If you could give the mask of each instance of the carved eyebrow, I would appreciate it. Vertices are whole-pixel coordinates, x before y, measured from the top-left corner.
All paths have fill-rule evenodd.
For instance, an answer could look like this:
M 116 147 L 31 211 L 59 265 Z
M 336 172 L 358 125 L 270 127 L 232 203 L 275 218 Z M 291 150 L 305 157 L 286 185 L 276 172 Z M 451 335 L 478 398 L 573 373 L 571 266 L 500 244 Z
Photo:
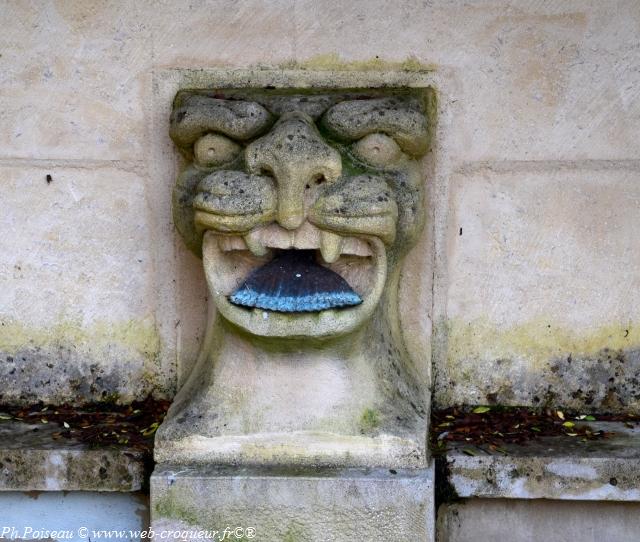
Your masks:
M 209 132 L 217 132 L 239 140 L 249 139 L 259 134 L 273 122 L 272 115 L 263 107 L 256 102 L 219 99 L 195 94 L 182 99 L 178 106 L 173 109 L 170 119 L 170 135 L 173 141 L 180 147 L 189 147 L 200 137 Z
M 393 137 L 403 151 L 413 156 L 420 156 L 426 152 L 428 145 L 427 119 L 417 100 L 413 98 L 394 97 L 376 99 L 345 101 L 339 103 L 327 110 L 321 121 L 322 125 L 334 136 L 340 139 L 353 140 L 359 139 L 372 133 L 381 132 Z

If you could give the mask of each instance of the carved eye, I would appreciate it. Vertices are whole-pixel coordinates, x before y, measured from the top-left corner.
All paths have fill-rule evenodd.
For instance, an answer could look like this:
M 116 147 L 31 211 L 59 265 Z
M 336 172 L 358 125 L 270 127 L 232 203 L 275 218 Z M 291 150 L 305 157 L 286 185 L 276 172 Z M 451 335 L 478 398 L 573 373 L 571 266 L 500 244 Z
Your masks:
M 398 145 L 393 138 L 381 133 L 374 133 L 366 136 L 355 143 L 352 147 L 352 151 L 357 158 L 370 164 L 375 167 L 384 167 L 392 164 L 396 162 L 401 158 L 403 153 Z
M 218 134 L 208 134 L 199 138 L 194 146 L 194 152 L 195 162 L 199 165 L 206 168 L 216 167 L 231 162 L 239 153 L 242 148 L 238 144 L 226 137 Z

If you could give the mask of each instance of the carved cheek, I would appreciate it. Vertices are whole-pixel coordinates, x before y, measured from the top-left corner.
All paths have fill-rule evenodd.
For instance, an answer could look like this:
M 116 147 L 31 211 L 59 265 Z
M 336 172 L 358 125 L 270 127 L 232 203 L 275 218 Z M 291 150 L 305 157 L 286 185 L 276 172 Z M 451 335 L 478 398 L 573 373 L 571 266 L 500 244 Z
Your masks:
M 272 221 L 276 211 L 276 194 L 271 180 L 267 177 L 235 171 L 218 171 L 205 178 L 198 187 L 198 192 L 194 200 L 195 218 L 196 226 L 200 231 L 210 229 L 228 233 L 245 232 L 259 225 Z
M 383 180 L 369 176 L 359 176 L 346 180 L 338 190 L 320 197 L 310 211 L 309 217 L 311 222 L 317 225 L 337 232 L 375 236 L 380 238 L 385 244 L 390 245 L 394 241 L 396 234 L 396 225 L 398 218 L 398 208 L 392 193 Z

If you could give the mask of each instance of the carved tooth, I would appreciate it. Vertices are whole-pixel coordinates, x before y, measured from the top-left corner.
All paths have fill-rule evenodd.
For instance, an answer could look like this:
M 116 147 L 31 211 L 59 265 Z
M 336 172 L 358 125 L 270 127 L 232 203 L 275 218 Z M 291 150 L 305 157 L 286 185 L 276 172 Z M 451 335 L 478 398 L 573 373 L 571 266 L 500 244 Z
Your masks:
M 342 237 L 334 233 L 322 230 L 320 238 L 320 248 L 323 259 L 327 263 L 333 263 L 338 260 L 341 253 L 342 245 Z
M 270 225 L 256 229 L 251 232 L 252 237 L 257 240 L 256 242 L 269 249 L 274 248 L 283 249 L 287 249 L 292 246 L 291 237 L 292 233 L 276 224 L 270 224 Z
M 305 222 L 300 228 L 294 231 L 295 235 L 293 245 L 296 249 L 317 249 L 320 245 L 320 230 L 308 222 Z
M 246 244 L 248 248 L 252 254 L 258 257 L 262 257 L 268 254 L 269 250 L 264 244 L 262 240 L 262 236 L 259 231 L 254 230 L 248 233 L 243 237 Z
M 368 243 L 361 239 L 353 237 L 347 237 L 343 239 L 342 254 L 346 254 L 364 257 L 372 256 L 372 252 L 370 248 Z
M 222 236 L 222 235 L 218 237 L 218 245 L 221 251 L 226 252 L 237 250 L 241 251 L 243 250 L 247 250 L 247 246 L 242 238 L 237 236 Z

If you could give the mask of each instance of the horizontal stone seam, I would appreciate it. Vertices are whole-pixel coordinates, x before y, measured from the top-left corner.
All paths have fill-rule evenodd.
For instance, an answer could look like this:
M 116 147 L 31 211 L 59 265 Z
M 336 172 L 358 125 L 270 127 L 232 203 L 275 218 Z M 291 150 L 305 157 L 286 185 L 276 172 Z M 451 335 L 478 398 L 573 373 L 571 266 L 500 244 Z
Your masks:
M 0 159 L 0 168 L 5 167 L 27 167 L 69 169 L 102 169 L 109 168 L 138 173 L 146 172 L 147 162 L 143 160 L 118 160 L 84 159 L 58 159 L 36 158 L 17 158 L 5 157 Z
M 523 172 L 549 172 L 574 170 L 607 171 L 640 171 L 640 160 L 632 159 L 610 160 L 588 159 L 584 160 L 516 160 L 494 161 L 478 161 L 464 162 L 453 170 L 455 174 L 470 174 L 486 172 L 502 173 Z

